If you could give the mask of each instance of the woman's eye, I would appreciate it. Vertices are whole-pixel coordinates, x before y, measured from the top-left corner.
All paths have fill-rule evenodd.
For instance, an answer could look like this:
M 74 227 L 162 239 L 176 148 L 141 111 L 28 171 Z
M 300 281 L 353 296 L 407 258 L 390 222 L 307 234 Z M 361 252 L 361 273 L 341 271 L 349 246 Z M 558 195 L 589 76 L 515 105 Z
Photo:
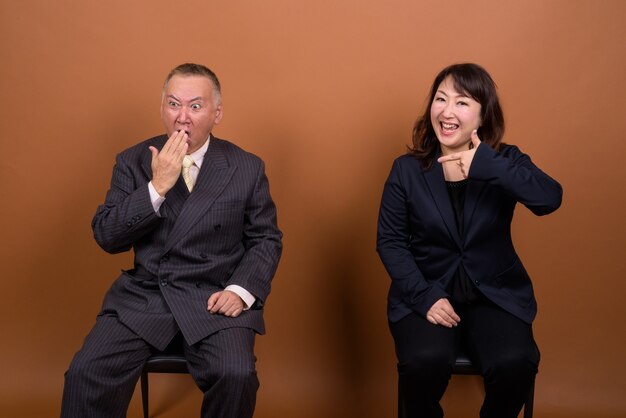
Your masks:
M 460 105 L 465 106 L 469 105 L 467 104 L 469 103 L 462 101 L 461 101 L 457 103 Z
M 443 102 L 446 100 L 442 99 L 444 98 L 439 97 L 435 98 L 435 101 L 439 102 Z

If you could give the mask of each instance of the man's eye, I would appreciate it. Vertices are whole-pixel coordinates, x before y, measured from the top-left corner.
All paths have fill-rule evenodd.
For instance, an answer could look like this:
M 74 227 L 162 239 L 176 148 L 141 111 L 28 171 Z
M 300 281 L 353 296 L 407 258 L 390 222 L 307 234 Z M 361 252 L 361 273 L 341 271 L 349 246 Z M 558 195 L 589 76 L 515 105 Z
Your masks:
M 192 103 L 191 108 L 195 110 L 199 110 L 201 107 L 201 105 L 199 104 L 193 104 Z
M 168 104 L 170 107 L 177 107 L 178 105 L 178 103 L 171 101 L 169 101 Z

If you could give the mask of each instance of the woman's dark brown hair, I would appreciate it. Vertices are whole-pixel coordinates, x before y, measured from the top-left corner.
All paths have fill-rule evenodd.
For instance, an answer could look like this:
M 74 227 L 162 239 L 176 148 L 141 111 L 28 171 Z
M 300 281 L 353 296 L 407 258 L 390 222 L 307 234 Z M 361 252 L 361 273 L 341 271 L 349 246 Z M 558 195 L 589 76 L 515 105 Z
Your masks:
M 478 131 L 478 136 L 482 142 L 498 150 L 504 133 L 505 127 L 503 113 L 498 99 L 495 83 L 485 69 L 478 65 L 469 63 L 451 65 L 445 68 L 436 76 L 431 89 L 427 108 L 414 125 L 412 141 L 413 145 L 409 150 L 413 155 L 419 158 L 424 169 L 431 169 L 436 154 L 439 147 L 439 143 L 430 119 L 430 112 L 434 97 L 440 85 L 447 77 L 451 77 L 456 90 L 472 98 L 481 104 L 481 119 L 482 123 Z

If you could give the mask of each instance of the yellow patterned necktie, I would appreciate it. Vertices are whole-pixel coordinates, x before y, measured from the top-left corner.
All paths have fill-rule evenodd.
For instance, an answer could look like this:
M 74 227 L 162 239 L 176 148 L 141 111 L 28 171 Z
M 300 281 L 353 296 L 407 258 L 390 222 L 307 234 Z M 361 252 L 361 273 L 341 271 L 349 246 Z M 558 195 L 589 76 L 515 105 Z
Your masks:
M 194 181 L 189 171 L 190 167 L 194 165 L 195 163 L 193 159 L 193 158 L 188 155 L 185 155 L 182 165 L 182 176 L 189 191 L 191 192 L 194 186 Z

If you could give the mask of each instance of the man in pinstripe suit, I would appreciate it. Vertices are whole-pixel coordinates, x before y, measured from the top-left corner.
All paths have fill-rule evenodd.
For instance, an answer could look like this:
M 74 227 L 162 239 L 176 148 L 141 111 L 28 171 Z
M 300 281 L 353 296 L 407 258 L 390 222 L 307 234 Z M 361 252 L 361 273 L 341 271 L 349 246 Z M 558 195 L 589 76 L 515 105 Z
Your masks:
M 98 208 L 92 224 L 96 241 L 107 252 L 116 253 L 133 249 L 135 253 L 134 268 L 121 273 L 108 292 L 94 326 L 66 372 L 61 414 L 63 418 L 124 417 L 145 360 L 156 350 L 163 350 L 178 333 L 182 333 L 190 373 L 203 393 L 202 418 L 240 418 L 253 416 L 258 385 L 253 348 L 256 333 L 264 333 L 262 312 L 281 253 L 281 233 L 277 226 L 275 206 L 271 198 L 263 162 L 230 142 L 211 136 L 212 127 L 222 119 L 220 84 L 214 73 L 202 65 L 184 64 L 173 69 L 167 77 L 163 91 L 161 114 L 167 134 L 149 139 L 124 151 L 117 156 L 110 187 L 103 205 Z M 180 173 L 186 155 L 194 159 L 189 171 L 191 182 L 188 186 Z

